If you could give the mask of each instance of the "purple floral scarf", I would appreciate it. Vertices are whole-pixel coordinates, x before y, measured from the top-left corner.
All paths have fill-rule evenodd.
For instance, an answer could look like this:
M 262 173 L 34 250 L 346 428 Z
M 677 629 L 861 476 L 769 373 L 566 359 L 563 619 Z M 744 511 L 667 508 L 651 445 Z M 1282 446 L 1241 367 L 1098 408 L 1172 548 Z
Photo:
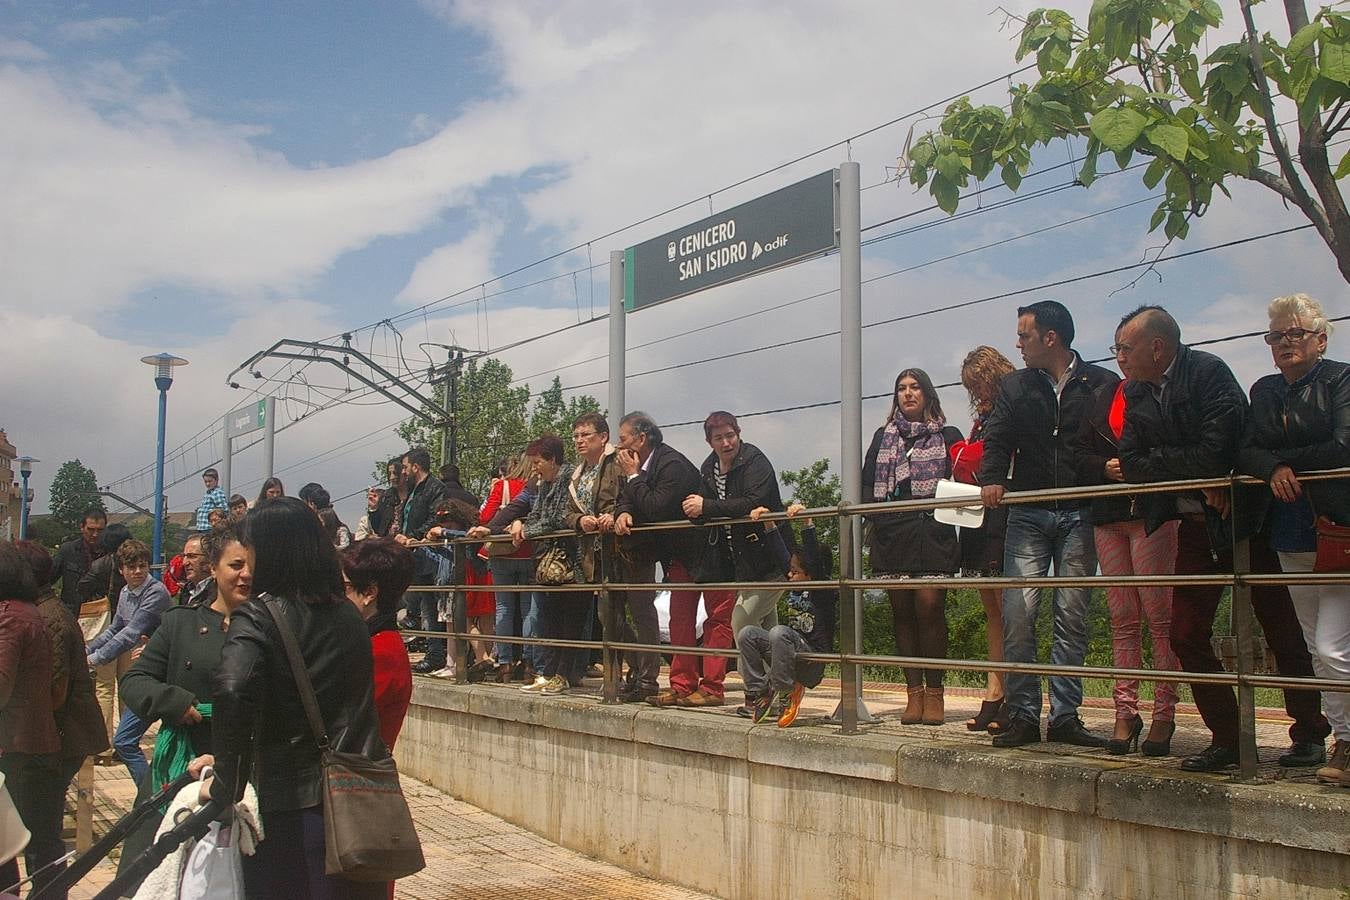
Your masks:
M 911 422 L 898 413 L 885 428 L 877 457 L 874 479 L 873 496 L 879 499 L 892 499 L 897 486 L 909 479 L 912 498 L 923 499 L 934 497 L 938 480 L 944 476 L 946 470 L 947 450 L 942 433 L 946 420 Z M 909 441 L 913 442 L 909 451 L 905 453 L 904 446 Z

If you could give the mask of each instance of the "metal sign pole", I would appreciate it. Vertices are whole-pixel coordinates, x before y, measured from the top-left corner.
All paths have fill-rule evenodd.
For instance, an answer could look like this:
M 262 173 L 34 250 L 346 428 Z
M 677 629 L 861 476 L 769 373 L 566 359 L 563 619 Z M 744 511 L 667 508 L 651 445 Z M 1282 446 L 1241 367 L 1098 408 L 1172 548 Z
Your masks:
M 846 161 L 838 169 L 837 191 L 838 239 L 840 265 L 841 377 L 841 457 L 840 462 L 842 501 L 846 506 L 862 503 L 862 317 L 860 164 Z M 843 725 L 846 732 L 853 730 L 858 722 L 877 722 L 863 702 L 861 673 L 854 667 L 840 679 L 844 684 L 853 683 L 853 703 L 841 702 L 829 721 Z M 849 516 L 840 522 L 840 551 L 850 553 L 849 565 L 840 567 L 858 577 L 862 575 L 861 540 L 862 535 L 861 520 L 856 516 Z M 853 634 L 858 645 L 853 652 L 861 651 L 862 619 L 862 591 L 854 589 L 846 592 L 852 596 L 851 610 L 841 603 L 839 615 L 853 615 Z M 847 540 L 842 532 L 847 528 L 849 532 Z
M 274 472 L 275 407 L 275 397 L 269 396 L 264 399 L 264 437 L 263 446 L 265 478 L 272 479 Z
M 231 494 L 231 476 L 232 448 L 233 442 L 231 436 L 231 419 L 233 412 L 225 414 L 223 421 L 223 441 L 222 458 L 220 468 L 220 484 L 227 499 Z
M 609 281 L 609 363 L 608 386 L 608 415 L 612 427 L 611 440 L 617 440 L 617 421 L 626 414 L 625 397 L 625 379 L 626 329 L 624 251 L 611 251 Z

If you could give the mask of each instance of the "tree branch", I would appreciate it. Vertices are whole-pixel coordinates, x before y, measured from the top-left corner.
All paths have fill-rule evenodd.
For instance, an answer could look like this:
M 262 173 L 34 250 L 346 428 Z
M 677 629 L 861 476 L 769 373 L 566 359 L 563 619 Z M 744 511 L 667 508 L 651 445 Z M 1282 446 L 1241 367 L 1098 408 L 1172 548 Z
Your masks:
M 1324 211 L 1310 195 L 1300 179 L 1288 149 L 1282 138 L 1274 112 L 1269 83 L 1264 72 L 1262 51 L 1257 35 L 1251 10 L 1251 0 L 1239 0 L 1246 29 L 1246 39 L 1250 55 L 1250 65 L 1261 102 L 1259 112 L 1266 127 L 1267 136 L 1289 192 L 1288 197 L 1317 227 L 1326 243 L 1333 246 L 1334 238 Z

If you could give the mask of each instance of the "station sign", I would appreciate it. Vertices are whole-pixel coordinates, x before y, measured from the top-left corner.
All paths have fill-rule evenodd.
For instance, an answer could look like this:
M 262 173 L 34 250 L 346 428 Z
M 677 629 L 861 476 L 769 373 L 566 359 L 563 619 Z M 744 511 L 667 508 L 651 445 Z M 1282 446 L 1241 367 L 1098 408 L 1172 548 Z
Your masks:
M 227 416 L 227 437 L 233 439 L 264 428 L 266 424 L 265 400 L 260 399 L 257 402 L 233 411 Z
M 630 247 L 624 252 L 625 308 L 629 312 L 822 254 L 838 247 L 834 192 L 835 172 L 831 170 L 762 196 L 679 229 Z

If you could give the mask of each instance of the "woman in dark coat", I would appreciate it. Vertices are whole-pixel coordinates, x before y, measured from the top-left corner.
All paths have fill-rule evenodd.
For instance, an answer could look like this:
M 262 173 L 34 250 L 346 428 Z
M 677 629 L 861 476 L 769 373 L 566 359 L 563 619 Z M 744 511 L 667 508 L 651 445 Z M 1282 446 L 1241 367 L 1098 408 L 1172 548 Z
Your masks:
M 137 804 L 183 773 L 168 766 L 172 740 L 187 740 L 192 750 L 179 758 L 188 759 L 211 751 L 211 707 L 201 708 L 213 700 L 213 679 L 218 668 L 230 618 L 234 610 L 249 599 L 252 573 L 235 524 L 215 528 L 204 536 L 204 549 L 216 588 L 212 603 L 172 607 L 164 613 L 161 624 L 119 683 L 124 703 L 144 720 L 161 722 L 150 773 L 138 786 Z M 161 821 L 152 815 L 127 837 L 119 863 L 119 871 L 148 848 Z
M 949 447 L 963 438 L 958 429 L 948 426 L 930 377 L 921 369 L 909 368 L 897 375 L 892 405 L 884 425 L 876 431 L 866 456 L 862 476 L 864 495 L 872 502 L 933 498 L 938 480 L 951 476 Z M 955 527 L 937 522 L 931 510 L 880 514 L 868 517 L 871 530 L 871 565 L 875 575 L 906 579 L 954 575 L 960 566 L 960 552 Z M 911 586 L 889 590 L 897 654 L 940 659 L 947 656 L 948 637 L 945 610 L 946 588 L 923 588 L 917 580 Z M 901 724 L 941 725 L 945 717 L 942 669 L 905 668 L 908 703 Z
M 1239 470 L 1269 483 L 1272 501 L 1267 512 L 1272 548 L 1278 552 L 1283 572 L 1313 572 L 1318 559 L 1315 521 L 1322 516 L 1337 525 L 1350 525 L 1350 484 L 1343 479 L 1303 481 L 1298 476 L 1310 471 L 1350 466 L 1350 365 L 1324 358 L 1331 327 L 1319 302 L 1302 293 L 1274 300 L 1269 307 L 1270 329 L 1265 338 L 1279 372 L 1259 379 L 1251 389 L 1251 410 L 1238 461 Z M 1288 587 L 1318 678 L 1350 680 L 1350 586 L 1343 582 Z M 1316 774 L 1322 782 L 1350 786 L 1350 693 L 1327 691 L 1321 694 L 1335 741 L 1330 759 Z
M 255 855 L 243 857 L 245 886 L 249 899 L 376 900 L 387 895 L 386 884 L 354 882 L 325 874 L 325 836 L 319 745 L 309 725 L 277 626 L 262 595 L 275 599 L 298 644 L 317 697 L 320 714 L 334 750 L 380 759 L 389 756 L 380 734 L 373 694 L 373 662 L 367 625 L 345 595 L 337 553 L 310 509 L 296 498 L 276 498 L 249 512 L 239 534 L 251 565 L 254 597 L 234 611 L 214 682 L 213 755 L 215 774 L 208 787 L 211 799 L 228 806 L 241 800 L 246 783 L 254 784 L 265 835 Z

